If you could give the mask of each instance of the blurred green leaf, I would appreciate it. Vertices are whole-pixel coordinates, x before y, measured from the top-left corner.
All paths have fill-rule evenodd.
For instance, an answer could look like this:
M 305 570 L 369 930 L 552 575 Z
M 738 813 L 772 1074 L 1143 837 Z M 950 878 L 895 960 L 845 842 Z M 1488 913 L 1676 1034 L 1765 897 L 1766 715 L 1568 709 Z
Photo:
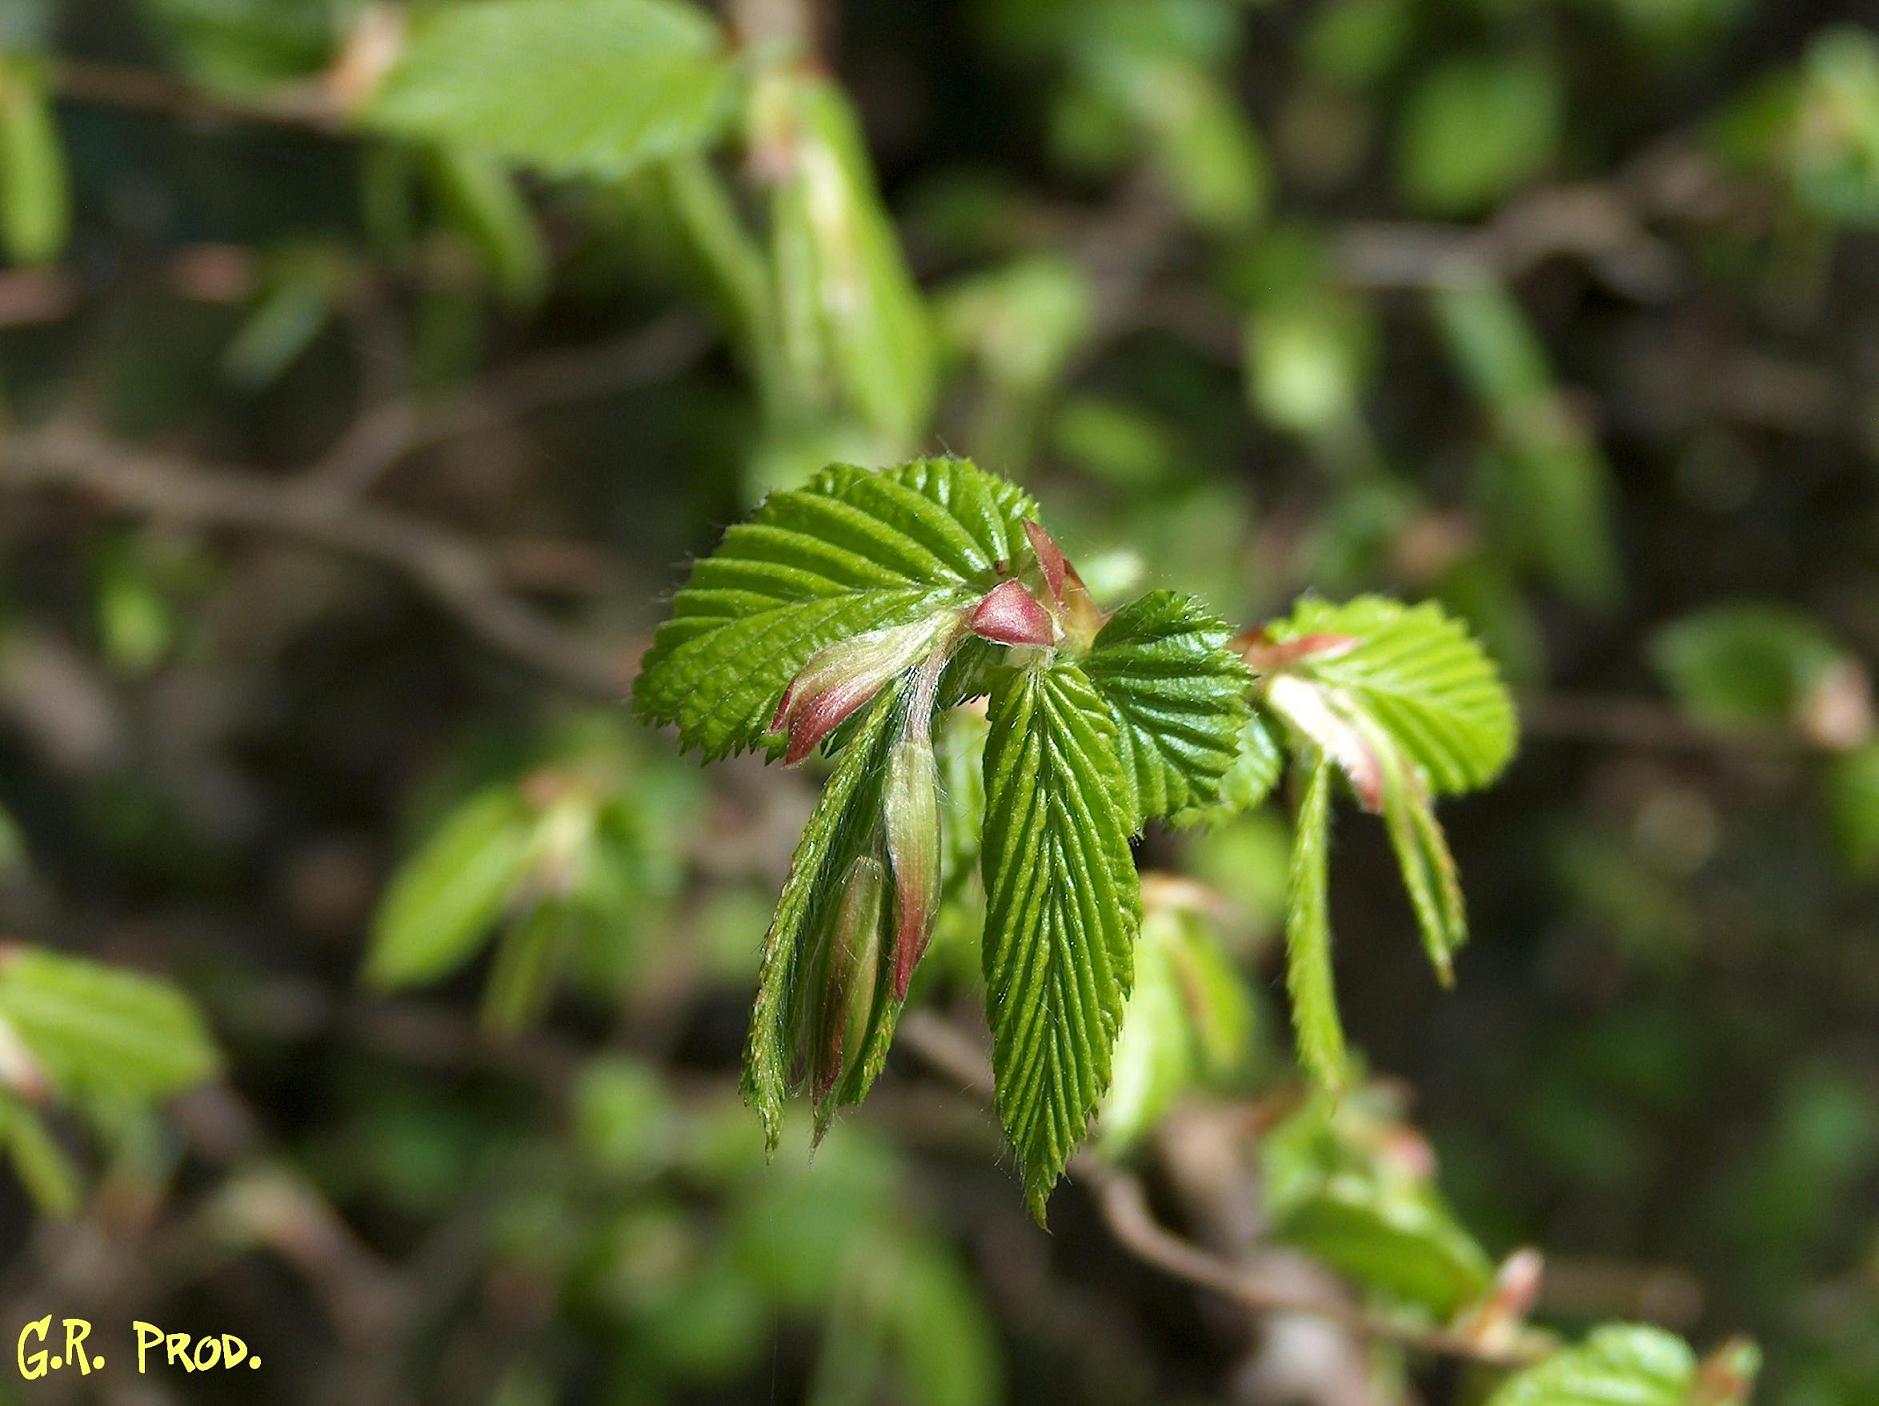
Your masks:
M 775 172 L 772 193 L 773 286 L 777 299 L 777 350 L 794 386 L 810 405 L 829 403 L 836 394 L 860 419 L 905 448 L 916 442 L 926 426 L 937 390 L 937 348 L 928 310 L 905 262 L 896 230 L 881 203 L 857 116 L 840 88 L 820 76 L 778 70 L 760 80 L 751 103 L 751 143 L 764 167 Z
M 718 138 L 729 119 L 733 73 L 719 30 L 703 12 L 674 0 L 486 0 L 473 4 L 433 7 L 416 20 L 400 61 L 360 118 L 368 127 L 429 143 L 462 147 L 562 175 L 619 177 L 648 161 L 702 150 Z
M 1680 703 L 1697 719 L 1720 726 L 1793 723 L 1813 691 L 1826 681 L 1843 657 L 1832 637 L 1808 616 L 1786 607 L 1753 602 L 1714 607 L 1684 618 L 1658 631 L 1650 643 L 1650 660 Z
M 501 292 L 513 302 L 525 304 L 538 300 L 547 287 L 551 266 L 549 253 L 530 204 L 503 165 L 475 150 L 441 146 L 429 153 L 431 174 L 448 221 L 481 258 Z
M 45 77 L 35 63 L 0 52 L 0 247 L 14 264 L 44 264 L 63 254 L 71 224 L 70 180 L 62 137 L 54 117 Z
M 263 91 L 317 73 L 332 59 L 347 20 L 361 7 L 360 0 L 300 0 L 288 5 L 275 0 L 141 0 L 140 6 L 155 21 L 158 34 L 177 52 L 185 69 L 197 80 L 215 89 L 244 94 Z
M 365 974 L 371 984 L 387 989 L 427 982 L 445 975 L 467 961 L 511 901 L 528 864 L 535 829 L 532 816 L 516 785 L 504 782 L 477 793 L 453 810 L 393 877 L 374 923 Z
M 1253 1051 L 1254 1007 L 1245 980 L 1219 946 L 1207 924 L 1198 916 L 1162 908 L 1146 916 L 1135 949 L 1135 974 L 1115 1052 L 1111 1086 L 1101 1108 L 1100 1134 L 1104 1150 L 1119 1153 L 1140 1141 L 1181 1096 L 1197 1089 L 1217 1085 L 1248 1065 Z
M 57 1092 L 65 1095 L 114 1094 L 143 1099 L 164 1098 L 216 1074 L 220 1057 L 193 1004 L 169 982 L 34 948 L 13 947 L 0 956 L 0 1018 L 9 1023 Z
M 1687 1406 L 1696 1361 L 1684 1341 L 1653 1326 L 1609 1325 L 1595 1329 L 1582 1344 L 1565 1349 L 1509 1378 L 1491 1396 L 1486 1406 L 1601 1406 L 1621 1402 L 1628 1406 Z
M 1445 60 L 1422 76 L 1402 111 L 1397 154 L 1397 179 L 1406 198 L 1418 209 L 1435 215 L 1460 216 L 1478 214 L 1551 163 L 1561 130 L 1563 104 L 1558 77 L 1547 64 L 1537 59 L 1505 55 L 1485 55 Z
M 1836 839 L 1847 864 L 1855 873 L 1868 876 L 1879 872 L 1879 742 L 1869 744 L 1835 759 L 1829 765 L 1826 778 L 1826 794 Z
M 11 1096 L 0 1097 L 0 1136 L 14 1171 L 40 1215 L 61 1219 L 72 1215 L 80 1204 L 84 1190 L 80 1174 L 36 1109 Z

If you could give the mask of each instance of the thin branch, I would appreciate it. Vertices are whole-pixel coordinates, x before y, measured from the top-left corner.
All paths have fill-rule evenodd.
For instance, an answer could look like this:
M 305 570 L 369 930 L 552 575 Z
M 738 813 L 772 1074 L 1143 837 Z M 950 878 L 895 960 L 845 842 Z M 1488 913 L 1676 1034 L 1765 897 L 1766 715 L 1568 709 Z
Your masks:
M 1466 1335 L 1380 1316 L 1351 1303 L 1272 1288 L 1222 1258 L 1172 1233 L 1154 1217 L 1139 1179 L 1085 1151 L 1069 1163 L 1074 1178 L 1091 1188 L 1107 1227 L 1119 1245 L 1144 1262 L 1260 1314 L 1289 1313 L 1328 1320 L 1360 1337 L 1394 1342 L 1414 1350 L 1503 1366 L 1519 1366 L 1537 1360 L 1544 1352 L 1528 1345 L 1499 1346 L 1478 1342 Z M 912 1011 L 903 1017 L 898 1034 L 902 1043 L 937 1071 L 980 1096 L 993 1088 L 992 1072 L 980 1047 L 961 1030 L 927 1011 Z
M 339 507 L 293 483 L 281 483 L 255 472 L 215 469 L 110 440 L 89 430 L 60 425 L 15 436 L 5 443 L 0 468 L 0 492 L 63 489 L 89 494 L 125 511 L 203 526 L 258 529 L 373 561 L 399 573 L 486 643 L 577 691 L 617 701 L 626 690 L 631 662 L 628 651 L 608 651 L 587 642 L 504 591 L 486 555 L 472 540 L 422 519 L 364 503 Z
M 186 120 L 207 120 L 289 126 L 337 137 L 346 133 L 343 115 L 331 97 L 318 88 L 297 88 L 267 96 L 236 98 L 208 92 L 159 70 L 63 57 L 51 61 L 51 88 L 60 98 L 91 105 L 112 107 Z
M 1354 1304 L 1272 1288 L 1215 1255 L 1172 1233 L 1154 1217 L 1139 1178 L 1084 1154 L 1073 1162 L 1077 1178 L 1093 1188 L 1107 1227 L 1119 1244 L 1143 1261 L 1260 1314 L 1296 1314 L 1327 1320 L 1362 1338 L 1391 1341 L 1417 1351 L 1509 1367 L 1529 1364 L 1547 1355 L 1546 1350 L 1524 1345 L 1502 1347 L 1485 1344 L 1459 1333 L 1407 1323 L 1375 1315 Z
M 1731 755 L 1753 754 L 1778 756 L 1799 751 L 1799 739 L 1779 729 L 1746 727 L 1723 730 L 1697 723 L 1669 704 L 1650 699 L 1586 694 L 1552 693 L 1522 698 L 1519 708 L 1522 730 L 1529 736 L 1557 741 L 1582 741 L 1639 750 L 1707 752 Z

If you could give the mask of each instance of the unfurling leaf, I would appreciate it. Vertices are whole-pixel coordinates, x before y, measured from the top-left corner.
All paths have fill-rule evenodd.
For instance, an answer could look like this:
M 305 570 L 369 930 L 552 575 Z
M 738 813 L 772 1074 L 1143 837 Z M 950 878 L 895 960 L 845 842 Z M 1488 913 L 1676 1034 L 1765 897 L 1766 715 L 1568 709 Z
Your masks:
M 1132 948 L 1140 922 L 1139 883 L 1128 846 L 1128 818 L 1118 798 L 1124 775 L 1115 747 L 1116 727 L 1104 703 L 1080 669 L 1064 663 L 1053 669 L 1025 668 L 992 694 L 985 763 L 986 821 L 982 861 L 989 907 L 983 954 L 999 1116 L 1018 1155 L 1033 1213 L 1041 1220 L 1049 1190 L 1066 1165 L 1109 1082 L 1112 1051 L 1132 976 Z
M 1330 1088 L 1342 1087 L 1347 1075 L 1344 1036 L 1337 1008 L 1332 962 L 1328 896 L 1331 764 L 1321 758 L 1311 762 L 1297 819 L 1286 913 L 1287 982 L 1301 1063 L 1311 1075 Z
M 1230 632 L 1191 598 L 1165 591 L 1152 593 L 1119 610 L 1102 628 L 1083 666 L 1117 722 L 1117 748 L 1126 777 L 1125 808 L 1136 830 L 1146 821 L 1208 806 L 1218 798 L 1222 781 L 1233 765 L 1250 711 L 1247 695 L 1253 677 L 1242 661 L 1225 648 Z
M 1349 637 L 1357 642 L 1352 648 L 1315 654 L 1294 666 L 1299 674 L 1342 695 L 1389 734 L 1410 760 L 1424 770 L 1435 795 L 1477 790 L 1497 777 L 1512 756 L 1517 735 L 1512 703 L 1492 661 L 1462 625 L 1431 604 L 1409 607 L 1383 597 L 1365 596 L 1340 605 L 1312 598 L 1301 601 L 1290 617 L 1266 628 L 1272 643 L 1279 645 L 1316 635 Z
M 678 724 L 682 744 L 714 757 L 760 746 L 784 690 L 819 650 L 867 632 L 908 625 L 973 604 L 998 583 L 999 563 L 1013 561 L 1034 504 L 1016 487 L 962 460 L 932 459 L 880 471 L 835 465 L 803 488 L 771 495 L 750 521 L 730 528 L 715 553 L 696 564 L 647 656 L 634 694 L 638 710 L 651 721 Z
M 0 247 L 12 262 L 37 265 L 58 258 L 66 243 L 71 223 L 71 193 L 65 150 L 54 116 L 44 73 L 29 62 L 0 54 Z

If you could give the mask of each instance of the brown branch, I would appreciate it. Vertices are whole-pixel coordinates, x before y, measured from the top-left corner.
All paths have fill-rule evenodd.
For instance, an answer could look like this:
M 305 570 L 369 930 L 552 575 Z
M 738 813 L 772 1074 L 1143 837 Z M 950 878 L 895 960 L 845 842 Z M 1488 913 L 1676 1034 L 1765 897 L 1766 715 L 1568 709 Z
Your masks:
M 1362 1338 L 1391 1341 L 1416 1351 L 1457 1357 L 1498 1366 L 1519 1366 L 1536 1360 L 1544 1353 L 1527 1345 L 1502 1346 L 1480 1343 L 1463 1334 L 1377 1315 L 1349 1302 L 1274 1288 L 1241 1271 L 1236 1265 L 1172 1233 L 1154 1217 L 1139 1179 L 1085 1151 L 1072 1158 L 1070 1170 L 1075 1179 L 1091 1188 L 1106 1226 L 1118 1244 L 1142 1261 L 1255 1312 L 1296 1314 L 1328 1320 Z M 992 1072 L 981 1048 L 963 1031 L 927 1011 L 913 1011 L 903 1017 L 898 1034 L 901 1041 L 932 1068 L 979 1095 L 989 1094 L 993 1086 Z
M 1734 755 L 1781 755 L 1798 751 L 1800 739 L 1779 729 L 1746 727 L 1724 730 L 1697 723 L 1669 704 L 1650 699 L 1586 694 L 1554 693 L 1523 698 L 1519 708 L 1522 730 L 1527 736 L 1556 741 L 1583 741 L 1639 750 L 1710 752 Z
M 696 361 L 716 341 L 709 322 L 692 314 L 673 311 L 613 342 L 599 346 L 559 349 L 493 373 L 478 384 L 429 406 L 405 397 L 388 400 L 362 415 L 306 476 L 310 487 L 342 499 L 361 492 L 401 461 L 426 448 L 536 410 L 637 387 L 673 375 Z
M 51 86 L 59 98 L 91 105 L 112 107 L 184 120 L 202 120 L 297 127 L 332 136 L 345 135 L 346 129 L 340 107 L 318 87 L 297 88 L 264 97 L 234 98 L 208 92 L 159 70 L 63 57 L 52 60 Z
M 0 466 L 0 492 L 63 489 L 86 494 L 124 511 L 202 526 L 261 530 L 373 561 L 401 575 L 488 644 L 579 692 L 618 701 L 626 690 L 631 662 L 629 650 L 609 651 L 585 641 L 504 591 L 486 555 L 472 540 L 419 518 L 364 503 L 336 507 L 331 497 L 254 472 L 210 468 L 114 441 L 85 429 L 60 425 L 15 436 L 5 444 Z

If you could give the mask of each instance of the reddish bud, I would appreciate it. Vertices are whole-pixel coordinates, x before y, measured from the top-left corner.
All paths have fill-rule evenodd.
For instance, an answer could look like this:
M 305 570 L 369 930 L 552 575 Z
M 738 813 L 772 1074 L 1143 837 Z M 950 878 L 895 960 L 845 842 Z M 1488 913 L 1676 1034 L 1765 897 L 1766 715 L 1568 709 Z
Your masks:
M 938 767 L 926 719 L 895 742 L 889 761 L 883 796 L 886 841 L 895 884 L 896 912 L 893 978 L 895 998 L 905 1000 L 913 973 L 930 940 L 939 907 L 941 838 L 938 791 Z
M 1761 1351 L 1749 1338 L 1737 1336 L 1725 1341 L 1699 1364 L 1689 1397 L 1691 1406 L 1745 1406 L 1751 1397 L 1761 1364 Z
M 858 857 L 848 870 L 830 929 L 823 989 L 815 1032 L 813 1102 L 823 1104 L 841 1076 L 860 1058 L 871 1022 L 877 990 L 886 877 L 880 860 L 872 854 Z
M 771 720 L 770 732 L 787 730 L 789 738 L 784 760 L 787 766 L 801 762 L 842 723 L 870 702 L 887 682 L 929 653 L 936 638 L 957 618 L 949 611 L 910 624 L 873 631 L 834 643 L 811 656 L 787 687 Z
M 1026 587 L 1016 580 L 1007 580 L 996 587 L 981 600 L 969 619 L 969 626 L 974 633 L 995 643 L 1017 646 L 1047 646 L 1055 643 L 1056 631 L 1051 616 Z
M 1035 521 L 1027 520 L 1023 525 L 1053 601 L 1061 606 L 1064 601 L 1066 579 L 1069 568 L 1067 560 L 1053 538 Z

